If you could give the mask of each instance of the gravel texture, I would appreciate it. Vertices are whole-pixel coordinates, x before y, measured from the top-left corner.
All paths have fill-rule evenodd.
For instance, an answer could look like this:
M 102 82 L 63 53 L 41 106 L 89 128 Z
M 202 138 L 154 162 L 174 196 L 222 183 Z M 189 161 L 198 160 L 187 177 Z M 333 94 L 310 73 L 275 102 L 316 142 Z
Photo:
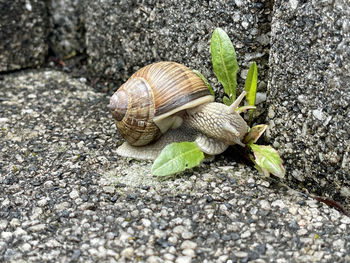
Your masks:
M 350 208 L 350 110 L 350 48 L 350 6 L 349 1 L 339 1 L 288 1 L 275 1 L 273 22 L 272 20 L 270 67 L 270 79 L 268 91 L 268 102 L 269 138 L 274 147 L 281 153 L 288 171 L 288 179 L 293 186 L 301 185 L 318 194 L 328 196 L 345 204 Z
M 280 185 L 271 180 L 264 180 L 251 168 L 224 157 L 218 157 L 214 163 L 207 163 L 178 177 L 162 180 L 153 177 L 149 174 L 151 163 L 118 158 L 114 153 L 116 148 L 121 142 L 106 108 L 108 99 L 104 94 L 96 93 L 86 85 L 84 78 L 74 79 L 63 73 L 50 70 L 42 70 L 9 74 L 0 78 L 0 184 L 0 262 L 228 262 L 350 262 L 350 218 L 325 205 Z
M 179 62 L 191 68 L 200 70 L 209 80 L 217 91 L 219 86 L 213 74 L 210 53 L 210 40 L 213 30 L 217 27 L 221 27 L 227 32 L 235 46 L 237 54 L 237 59 L 241 68 L 238 81 L 241 89 L 244 83 L 241 77 L 245 77 L 252 61 L 256 61 L 259 68 L 259 90 L 266 90 L 269 43 L 269 36 L 272 6 L 271 1 L 243 1 L 239 0 L 233 1 L 200 1 L 182 0 L 168 1 L 149 0 L 145 1 L 89 1 L 85 1 L 86 29 L 86 41 L 90 67 L 92 74 L 120 84 L 139 68 L 155 61 L 168 60 Z
M 49 45 L 54 55 L 61 58 L 69 58 L 83 52 L 85 48 L 85 35 L 84 18 L 82 4 L 83 0 L 50 0 L 46 2 L 49 14 L 50 27 L 49 40 Z
M 41 64 L 44 62 L 48 47 L 46 42 L 47 30 L 46 26 L 47 22 L 46 9 L 45 2 L 40 0 L 18 0 L 14 1 L 0 1 L 0 72 L 7 71 L 36 66 Z

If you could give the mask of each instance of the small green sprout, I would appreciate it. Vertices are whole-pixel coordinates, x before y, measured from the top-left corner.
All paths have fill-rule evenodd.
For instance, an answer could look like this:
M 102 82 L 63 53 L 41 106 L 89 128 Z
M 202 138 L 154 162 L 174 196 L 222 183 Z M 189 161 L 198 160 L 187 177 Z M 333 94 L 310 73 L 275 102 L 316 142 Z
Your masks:
M 231 105 L 236 98 L 237 72 L 239 68 L 237 63 L 235 50 L 231 41 L 227 34 L 222 29 L 218 28 L 214 30 L 211 40 L 211 55 L 214 72 L 219 81 L 223 86 L 226 96 L 223 97 L 223 102 L 227 105 Z M 204 159 L 204 154 L 194 142 L 182 142 L 171 144 L 165 147 L 152 166 L 152 174 L 159 176 L 166 176 L 178 173 L 196 166 Z M 266 176 L 273 174 L 277 177 L 284 178 L 285 172 L 281 159 L 277 151 L 270 146 L 258 145 L 256 143 L 268 126 L 262 123 L 251 128 L 243 140 L 247 149 L 253 153 L 248 155 L 255 165 L 256 169 Z M 240 113 L 249 110 L 249 126 L 253 122 L 258 78 L 257 64 L 254 61 L 250 66 L 245 84 L 246 98 L 248 105 L 237 108 L 236 112 Z M 199 75 L 209 88 L 211 93 L 214 95 L 212 87 L 203 75 L 199 71 L 194 72 Z

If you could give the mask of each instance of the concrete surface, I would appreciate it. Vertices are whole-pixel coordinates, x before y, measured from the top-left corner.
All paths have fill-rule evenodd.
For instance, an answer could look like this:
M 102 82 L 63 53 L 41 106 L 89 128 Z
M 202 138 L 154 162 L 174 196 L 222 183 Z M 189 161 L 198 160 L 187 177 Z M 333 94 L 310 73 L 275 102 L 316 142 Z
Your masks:
M 268 136 L 273 146 L 279 150 L 285 163 L 288 174 L 287 180 L 290 185 L 305 187 L 310 191 L 321 195 L 328 196 L 350 206 L 350 110 L 350 50 L 350 1 L 291 1 L 287 4 L 283 1 L 275 1 L 274 17 L 272 23 L 270 65 L 270 80 L 268 88 L 268 115 L 269 131 Z
M 50 32 L 48 38 L 49 45 L 54 55 L 62 59 L 66 59 L 84 52 L 85 48 L 85 28 L 84 23 L 83 0 L 48 0 L 47 5 L 49 15 L 48 17 L 50 22 L 49 27 Z
M 105 107 L 108 99 L 105 94 L 97 93 L 87 85 L 84 78 L 74 79 L 66 74 L 51 70 L 41 70 L 8 74 L 0 79 L 0 183 L 0 262 L 219 262 L 350 262 L 350 218 L 325 205 L 278 184 L 273 180 L 262 179 L 254 169 L 221 156 L 213 163 L 207 163 L 178 177 L 163 180 L 150 176 L 150 163 L 118 158 L 114 153 L 121 140 Z
M 30 67 L 34 67 L 40 65 L 44 62 L 48 50 L 48 46 L 46 42 L 47 30 L 46 25 L 48 21 L 47 18 L 45 1 L 35 0 L 18 0 L 16 1 L 0 1 L 0 72 L 15 70 Z

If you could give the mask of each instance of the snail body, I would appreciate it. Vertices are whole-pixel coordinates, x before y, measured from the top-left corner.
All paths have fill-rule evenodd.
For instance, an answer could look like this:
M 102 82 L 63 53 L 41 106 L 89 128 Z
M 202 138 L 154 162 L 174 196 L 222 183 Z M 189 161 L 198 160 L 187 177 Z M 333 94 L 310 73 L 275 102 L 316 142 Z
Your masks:
M 229 145 L 238 144 L 243 145 L 241 141 L 246 133 L 248 127 L 245 121 L 235 110 L 245 94 L 244 93 L 230 106 L 214 102 L 214 98 L 206 85 L 200 77 L 190 69 L 183 65 L 173 62 L 158 62 L 144 67 L 135 73 L 112 95 L 109 106 L 119 132 L 126 141 L 117 151 L 119 155 L 141 159 L 155 159 L 164 146 L 175 141 L 195 141 L 201 150 L 207 154 L 214 155 L 223 152 Z

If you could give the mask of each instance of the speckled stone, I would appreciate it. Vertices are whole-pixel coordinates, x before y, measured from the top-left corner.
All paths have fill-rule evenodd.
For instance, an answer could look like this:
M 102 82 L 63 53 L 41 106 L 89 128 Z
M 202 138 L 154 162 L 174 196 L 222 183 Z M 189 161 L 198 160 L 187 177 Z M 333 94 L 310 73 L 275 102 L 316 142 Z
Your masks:
M 43 63 L 48 50 L 48 44 L 45 42 L 47 34 L 47 17 L 45 1 L 37 0 L 19 0 L 15 1 L 0 1 L 0 72 L 21 69 L 21 68 L 34 67 Z
M 69 58 L 84 51 L 85 47 L 85 40 L 84 36 L 85 29 L 84 24 L 83 3 L 82 5 L 83 0 L 50 0 L 46 2 L 49 14 L 50 28 L 49 41 L 49 45 L 55 56 L 62 58 Z
M 0 254 L 0 262 L 204 262 L 345 262 L 349 261 L 350 221 L 345 215 L 321 203 L 268 179 L 264 179 L 251 166 L 239 164 L 234 160 L 222 155 L 209 163 L 205 163 L 180 175 L 165 179 L 152 176 L 150 172 L 152 164 L 118 157 L 114 152 L 121 142 L 106 106 L 109 96 L 86 85 L 86 80 L 72 77 L 65 73 L 45 69 L 21 71 L 0 76 Z M 236 6 L 244 6 L 245 1 L 235 0 Z M 121 7 L 131 1 L 120 1 Z M 314 112 L 315 117 L 323 117 L 319 112 Z M 262 180 L 270 180 L 269 184 L 261 183 Z M 108 1 L 100 1 L 101 5 Z
M 212 71 L 210 52 L 210 40 L 213 30 L 217 27 L 221 27 L 227 32 L 234 44 L 241 69 L 239 76 L 240 89 L 245 85 L 240 77 L 245 76 L 252 61 L 256 61 L 259 68 L 260 89 L 266 90 L 270 22 L 272 8 L 271 1 L 246 1 L 242 3 L 238 1 L 182 1 L 178 0 L 172 1 L 146 0 L 148 1 L 85 1 L 87 52 L 89 56 L 89 62 L 92 74 L 114 80 L 118 84 L 127 79 L 134 72 L 141 67 L 153 62 L 163 60 L 170 60 L 180 62 L 191 68 L 201 71 L 215 87 L 219 87 Z
M 269 130 L 267 134 L 270 141 L 280 152 L 287 170 L 287 179 L 291 185 L 301 185 L 316 194 L 328 196 L 345 204 L 350 207 L 350 194 L 348 190 L 350 186 L 350 115 L 349 111 L 350 103 L 350 7 L 349 1 L 345 0 L 329 1 L 283 1 L 279 0 L 275 2 L 271 33 L 270 80 L 268 88 L 268 102 L 269 106 L 268 117 Z

